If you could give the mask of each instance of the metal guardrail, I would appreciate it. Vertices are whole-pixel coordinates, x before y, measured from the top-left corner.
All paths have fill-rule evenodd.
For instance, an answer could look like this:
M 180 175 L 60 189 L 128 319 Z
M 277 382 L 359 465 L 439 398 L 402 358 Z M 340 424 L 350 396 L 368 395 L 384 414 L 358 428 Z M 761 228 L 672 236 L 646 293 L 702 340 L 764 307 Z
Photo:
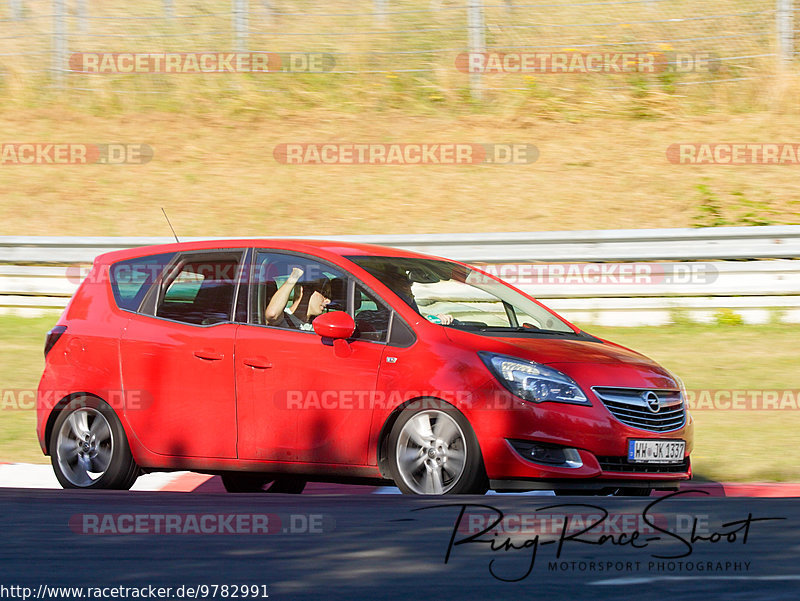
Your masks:
M 310 236 L 281 237 L 285 239 L 323 239 L 385 245 L 467 261 L 491 262 L 566 261 L 730 260 L 738 259 L 800 258 L 800 225 L 776 226 L 664 229 L 607 230 L 463 234 Z M 0 236 L 0 263 L 42 264 L 89 263 L 99 254 L 118 249 L 173 242 L 171 237 L 56 237 Z M 215 239 L 216 238 L 182 238 L 186 241 Z
M 784 321 L 800 321 L 800 259 L 800 237 L 800 226 L 765 226 L 692 229 L 662 229 L 470 234 L 333 236 L 315 238 L 378 244 L 438 255 L 478 264 L 538 298 L 574 321 L 612 325 L 641 325 L 667 323 L 678 310 L 692 318 L 709 321 L 720 308 L 738 312 L 746 321 L 763 322 L 779 318 Z M 86 268 L 97 255 L 114 250 L 173 242 L 172 238 L 60 237 L 0 237 L 0 310 L 25 313 L 62 309 L 77 287 Z M 623 266 L 634 263 L 643 279 L 620 276 Z M 215 239 L 186 237 L 185 241 Z M 595 267 L 603 262 L 602 272 Z
M 642 276 L 619 274 L 626 264 L 609 262 L 606 275 L 586 272 L 591 263 L 549 263 L 547 272 L 538 275 L 531 268 L 542 264 L 518 263 L 504 263 L 479 266 L 540 299 L 572 298 L 739 296 L 800 296 L 800 261 L 774 260 L 775 261 L 662 263 L 636 264 Z M 74 293 L 89 266 L 0 266 L 0 295 L 61 297 L 68 298 Z M 552 267 L 562 266 L 563 275 Z M 567 267 L 572 268 L 574 274 L 567 273 Z

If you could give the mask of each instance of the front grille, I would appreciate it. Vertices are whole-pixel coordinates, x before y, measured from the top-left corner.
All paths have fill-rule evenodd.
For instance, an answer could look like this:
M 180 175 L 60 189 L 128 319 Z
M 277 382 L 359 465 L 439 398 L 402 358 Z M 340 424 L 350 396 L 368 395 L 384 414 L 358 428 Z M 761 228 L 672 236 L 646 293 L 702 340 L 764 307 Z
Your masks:
M 683 399 L 680 391 L 674 390 L 639 389 L 633 388 L 595 387 L 591 389 L 616 419 L 629 426 L 640 429 L 655 432 L 664 432 L 679 429 L 684 425 L 686 417 Z M 655 412 L 649 406 L 645 396 L 653 394 L 657 395 L 659 408 Z
M 681 463 L 629 463 L 627 457 L 605 456 L 598 456 L 597 459 L 603 471 L 634 473 L 681 473 L 689 471 L 689 459 L 685 458 Z

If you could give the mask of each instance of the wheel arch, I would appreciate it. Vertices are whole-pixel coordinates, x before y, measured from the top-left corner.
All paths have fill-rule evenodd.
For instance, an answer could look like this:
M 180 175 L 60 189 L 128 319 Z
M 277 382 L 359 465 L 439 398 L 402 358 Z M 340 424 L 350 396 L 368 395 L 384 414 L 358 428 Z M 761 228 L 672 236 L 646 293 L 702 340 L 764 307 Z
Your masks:
M 465 414 L 456 405 L 438 397 L 432 396 L 419 396 L 405 401 L 393 409 L 384 422 L 379 434 L 377 444 L 377 464 L 382 478 L 391 479 L 389 467 L 388 441 L 392 430 L 395 424 L 402 413 L 404 411 L 415 403 L 435 403 L 441 405 L 446 405 L 461 414 L 472 429 L 474 434 L 474 428 Z M 481 461 L 483 461 L 480 446 L 480 442 L 476 437 L 476 442 L 481 453 Z
M 46 457 L 50 455 L 50 441 L 55 423 L 60 413 L 68 404 L 77 399 L 84 398 L 94 398 L 106 404 L 116 414 L 114 410 L 105 399 L 95 394 L 83 391 L 85 392 L 74 392 L 65 396 L 56 403 L 51 410 L 48 417 L 44 432 L 45 452 Z

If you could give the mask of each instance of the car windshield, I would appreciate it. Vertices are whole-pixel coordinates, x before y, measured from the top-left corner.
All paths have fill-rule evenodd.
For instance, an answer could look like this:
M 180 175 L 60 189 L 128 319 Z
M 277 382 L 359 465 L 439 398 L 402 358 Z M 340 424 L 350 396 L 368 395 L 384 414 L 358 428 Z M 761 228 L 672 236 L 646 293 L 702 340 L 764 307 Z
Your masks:
M 362 256 L 349 256 L 348 259 L 357 264 L 390 288 L 408 304 L 432 322 L 467 329 L 489 332 L 494 331 L 546 332 L 575 333 L 569 325 L 555 315 L 507 285 L 471 268 L 443 260 L 429 259 Z

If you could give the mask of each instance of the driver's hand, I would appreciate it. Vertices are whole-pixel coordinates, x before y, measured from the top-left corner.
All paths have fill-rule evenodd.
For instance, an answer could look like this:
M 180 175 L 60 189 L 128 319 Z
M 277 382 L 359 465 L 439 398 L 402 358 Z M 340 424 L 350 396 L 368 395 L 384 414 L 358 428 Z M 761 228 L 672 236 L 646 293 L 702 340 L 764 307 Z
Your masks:
M 295 282 L 299 281 L 302 276 L 303 276 L 304 272 L 301 268 L 295 267 L 294 267 L 290 276 L 290 280 L 291 279 Z
M 438 314 L 437 317 L 441 320 L 441 324 L 444 325 L 451 325 L 454 319 L 452 315 L 448 314 Z

